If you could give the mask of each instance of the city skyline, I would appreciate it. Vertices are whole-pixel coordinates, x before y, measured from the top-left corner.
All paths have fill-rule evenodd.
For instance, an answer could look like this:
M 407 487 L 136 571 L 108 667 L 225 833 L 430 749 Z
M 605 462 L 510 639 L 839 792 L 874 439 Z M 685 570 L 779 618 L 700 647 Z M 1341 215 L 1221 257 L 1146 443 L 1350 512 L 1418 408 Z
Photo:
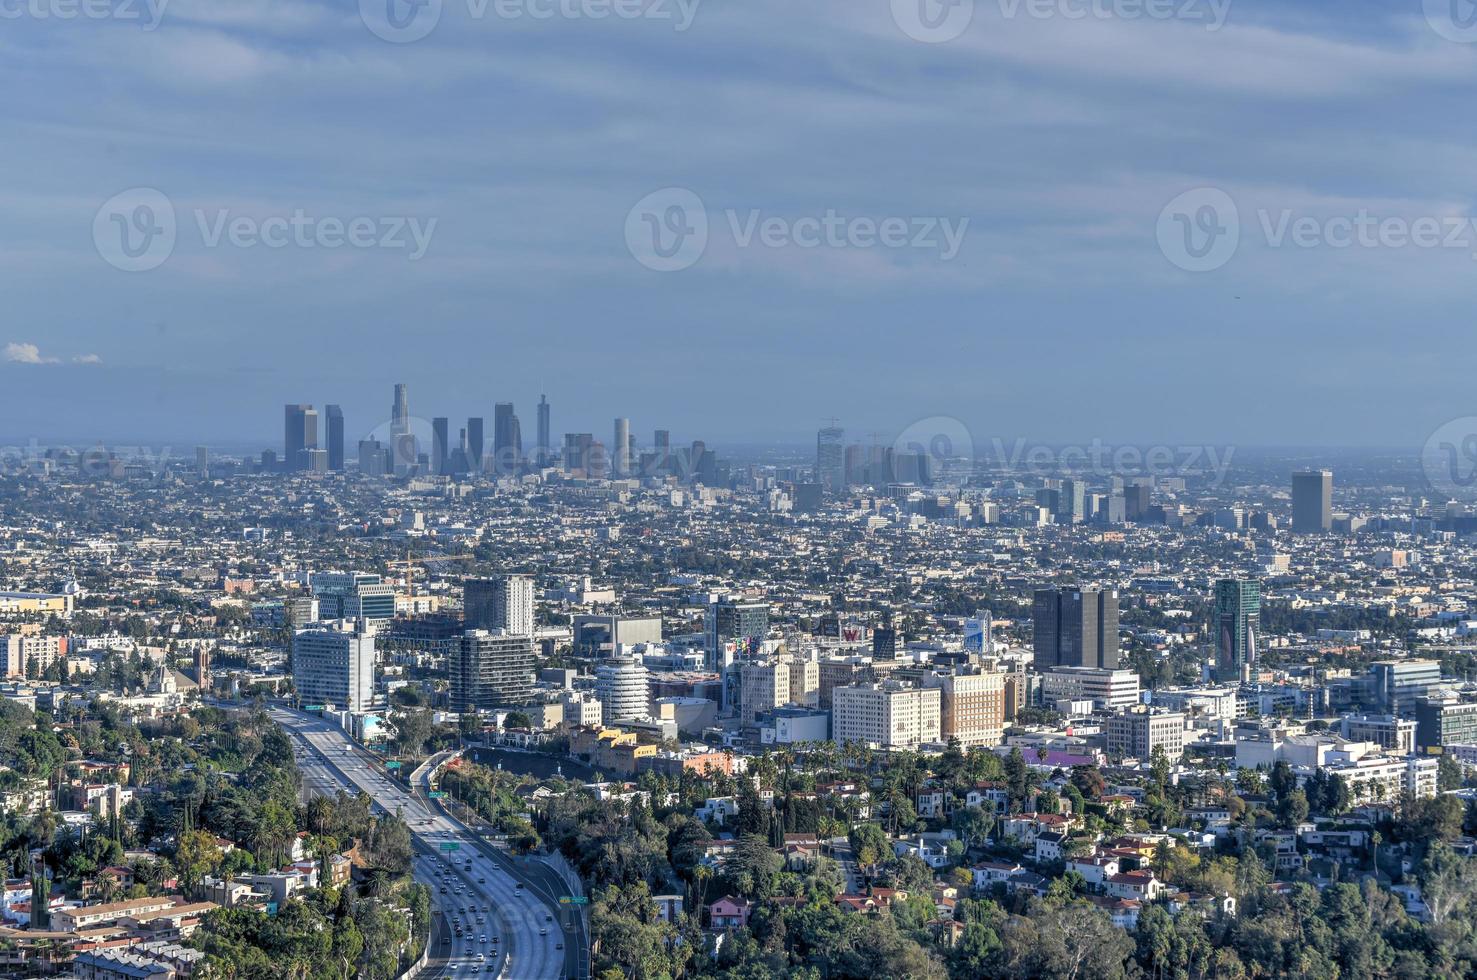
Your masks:
M 1417 446 L 1444 421 L 1472 414 L 1458 357 L 1472 288 L 1469 249 L 1296 247 L 1267 241 L 1283 219 L 1446 216 L 1467 212 L 1469 136 L 1450 128 L 1477 62 L 1411 5 L 1238 2 L 1219 28 L 1167 19 L 1039 17 L 975 3 L 973 30 L 948 44 L 918 43 L 896 24 L 888 3 L 795 5 L 763 0 L 741 6 L 703 4 L 690 24 L 569 20 L 461 24 L 462 9 L 417 44 L 387 45 L 351 13 L 307 3 L 291 18 L 242 11 L 228 19 L 174 3 L 157 31 L 132 33 L 149 56 L 119 59 L 107 32 L 83 28 L 52 38 L 55 22 L 23 17 L 10 24 L 13 43 L 55 44 L 45 65 L 14 58 L 5 77 L 48 98 L 18 110 L 8 163 L 16 185 L 3 207 L 14 257 L 0 272 L 9 307 L 0 379 L 21 409 L 18 437 L 261 439 L 258 407 L 332 394 L 351 418 L 385 410 L 365 393 L 332 391 L 336 379 L 378 376 L 388 361 L 417 390 L 441 392 L 445 416 L 476 415 L 489 388 L 530 406 L 547 386 L 568 418 L 668 416 L 714 437 L 806 441 L 815 420 L 834 415 L 878 428 L 894 417 L 956 416 L 983 430 L 1073 441 L 1087 416 L 1103 438 L 1307 445 Z M 853 218 L 971 219 L 961 251 L 949 262 L 913 250 L 740 246 L 728 220 L 821 218 L 831 211 Z M 413 263 L 403 251 L 243 247 L 205 241 L 221 213 L 259 221 L 301 210 L 312 216 L 439 219 L 428 251 Z M 707 206 L 712 239 L 701 262 L 669 275 L 645 267 L 629 253 L 625 222 L 643 196 L 685 187 Z M 1169 201 L 1200 188 L 1220 189 L 1240 207 L 1241 249 L 1222 269 L 1190 273 L 1163 255 L 1155 228 Z M 180 234 L 167 263 L 128 273 L 103 260 L 90 232 L 102 206 L 127 188 L 154 188 L 171 202 Z M 103 106 L 85 80 L 98 62 L 121 65 L 121 83 Z M 417 82 L 362 104 L 362 78 L 402 71 Z M 524 79 L 516 102 L 493 99 L 511 71 Z M 1208 376 L 1235 390 L 1236 412 L 1209 394 Z M 1276 131 L 1286 143 L 1268 154 L 1246 134 Z M 1051 354 L 1051 377 L 1015 369 Z M 1367 138 L 1371 112 L 1387 121 L 1384 141 Z M 749 108 L 783 91 L 781 111 Z M 785 393 L 776 408 L 754 388 Z M 590 364 L 580 385 L 558 382 Z

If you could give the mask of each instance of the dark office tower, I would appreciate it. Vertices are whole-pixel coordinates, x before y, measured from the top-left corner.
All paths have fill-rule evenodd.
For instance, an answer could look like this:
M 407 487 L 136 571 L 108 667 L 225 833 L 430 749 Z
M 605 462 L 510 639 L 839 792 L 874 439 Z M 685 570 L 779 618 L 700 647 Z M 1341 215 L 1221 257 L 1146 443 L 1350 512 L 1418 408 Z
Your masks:
M 1118 630 L 1119 613 L 1117 592 L 1112 590 L 1085 590 L 1036 590 L 1033 603 L 1034 663 L 1039 671 L 1061 666 L 1117 669 L 1119 663 Z
M 1135 522 L 1142 520 L 1149 510 L 1150 504 L 1150 485 L 1146 482 L 1136 481 L 1124 487 L 1125 513 L 1126 521 Z
M 672 472 L 671 446 L 670 431 L 663 429 L 654 430 L 653 447 L 649 469 L 649 475 L 665 475 Z
M 563 467 L 566 472 L 582 471 L 587 473 L 590 468 L 593 449 L 593 435 L 588 433 L 566 433 L 564 440 Z
M 893 625 L 892 615 L 888 613 L 883 618 L 882 624 L 874 630 L 872 640 L 872 656 L 874 660 L 884 660 L 891 661 L 896 659 L 897 651 L 897 631 Z
M 1294 472 L 1292 479 L 1292 493 L 1293 515 L 1292 529 L 1294 533 L 1326 533 L 1332 528 L 1332 501 L 1333 473 L 1328 470 Z
M 433 474 L 442 475 L 448 472 L 449 448 L 449 420 L 443 416 L 432 419 L 432 456 L 431 465 Z
M 484 429 L 484 419 L 480 417 L 469 417 L 466 429 L 466 453 L 468 470 L 473 473 L 480 473 L 482 469 L 482 461 L 485 444 Z
M 538 459 L 539 465 L 547 465 L 551 455 L 551 425 L 550 406 L 545 395 L 541 395 L 538 407 L 537 424 L 537 439 Z
M 1216 643 L 1216 665 L 1217 679 L 1224 683 L 1234 683 L 1248 678 L 1250 669 L 1255 666 L 1260 629 L 1260 582 L 1247 579 L 1222 579 L 1215 583 L 1213 635 Z
M 494 430 L 494 471 L 500 474 L 516 472 L 521 454 L 521 434 L 513 403 L 498 403 L 495 407 Z
M 285 418 L 284 457 L 288 470 L 300 468 L 303 450 L 317 449 L 318 439 L 317 412 L 309 405 L 305 404 L 285 405 Z
M 630 442 L 630 419 L 617 417 L 614 421 L 614 430 L 611 451 L 612 473 L 615 478 L 623 478 L 630 475 L 631 467 Z
M 344 442 L 344 425 L 341 407 L 335 404 L 326 405 L 325 434 L 327 445 L 329 471 L 341 472 L 345 469 Z
M 817 436 L 816 481 L 828 492 L 834 493 L 843 490 L 846 484 L 846 473 L 844 441 L 844 429 L 833 425 L 819 430 Z

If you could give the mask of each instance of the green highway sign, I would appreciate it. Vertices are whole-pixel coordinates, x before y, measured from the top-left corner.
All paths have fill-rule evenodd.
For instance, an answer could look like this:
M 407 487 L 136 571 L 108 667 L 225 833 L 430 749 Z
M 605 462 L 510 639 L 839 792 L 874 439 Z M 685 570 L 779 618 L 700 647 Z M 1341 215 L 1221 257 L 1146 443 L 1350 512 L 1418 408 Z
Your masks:
M 444 798 L 446 794 L 444 791 L 432 790 L 428 794 L 431 799 L 437 799 Z
M 322 712 L 325 710 L 325 706 L 321 704 L 317 704 L 313 705 L 306 705 L 301 709 L 305 712 Z
M 440 850 L 444 852 L 449 851 L 456 851 L 460 850 L 460 842 L 445 842 L 440 845 Z
M 562 904 L 584 905 L 588 904 L 588 898 L 585 896 L 560 896 L 559 901 Z
M 396 760 L 390 760 L 385 763 L 385 769 L 397 769 L 401 768 L 401 762 Z

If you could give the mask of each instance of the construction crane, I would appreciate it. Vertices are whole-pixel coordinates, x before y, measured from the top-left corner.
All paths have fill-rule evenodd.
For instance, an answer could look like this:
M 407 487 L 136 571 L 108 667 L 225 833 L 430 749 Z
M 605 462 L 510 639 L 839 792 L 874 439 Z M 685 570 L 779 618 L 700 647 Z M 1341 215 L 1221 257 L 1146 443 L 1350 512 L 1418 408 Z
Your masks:
M 475 555 L 467 553 L 450 555 L 427 555 L 416 557 L 408 548 L 405 559 L 387 562 L 387 566 L 391 569 L 402 567 L 406 569 L 404 576 L 411 598 L 415 598 L 415 591 L 414 566 L 450 561 L 475 560 Z

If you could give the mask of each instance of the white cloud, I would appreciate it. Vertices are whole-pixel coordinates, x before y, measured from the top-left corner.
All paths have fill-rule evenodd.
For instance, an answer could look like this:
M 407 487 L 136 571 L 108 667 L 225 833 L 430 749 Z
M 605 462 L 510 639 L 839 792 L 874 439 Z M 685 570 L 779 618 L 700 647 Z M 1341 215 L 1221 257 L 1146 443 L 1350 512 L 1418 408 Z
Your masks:
M 8 362 L 26 364 L 46 364 L 57 363 L 57 358 L 42 357 L 37 344 L 22 342 L 11 342 L 6 345 L 4 352 L 5 358 Z
M 97 365 L 102 363 L 101 357 L 94 353 L 89 353 L 72 357 L 72 362 L 76 364 L 93 365 Z

